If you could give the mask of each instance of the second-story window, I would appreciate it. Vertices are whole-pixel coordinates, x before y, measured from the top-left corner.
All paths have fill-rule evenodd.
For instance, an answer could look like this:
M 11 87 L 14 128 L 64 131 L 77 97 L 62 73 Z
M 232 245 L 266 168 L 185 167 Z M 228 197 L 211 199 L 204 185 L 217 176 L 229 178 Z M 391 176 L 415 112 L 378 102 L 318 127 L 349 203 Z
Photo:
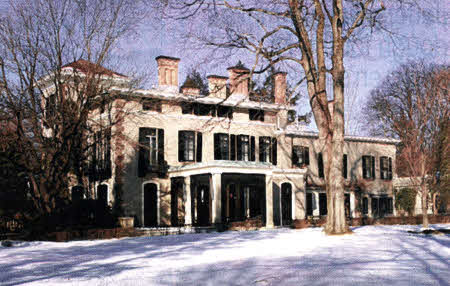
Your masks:
M 260 137 L 259 138 L 259 158 L 260 162 L 270 162 L 274 165 L 277 165 L 277 142 L 276 138 L 262 136 Z
M 103 180 L 107 179 L 111 177 L 111 132 L 110 128 L 105 130 L 99 131 L 94 134 L 94 141 L 92 147 L 93 152 L 92 152 L 90 176 L 91 180 Z
M 237 160 L 248 161 L 250 161 L 250 147 L 249 136 L 247 135 L 238 135 L 237 140 Z
M 318 156 L 318 174 L 319 178 L 324 178 L 324 165 L 322 153 L 319 153 Z
M 392 180 L 392 160 L 390 157 L 386 157 L 382 156 L 384 157 L 380 157 L 380 178 L 386 180 Z
M 190 131 L 179 131 L 178 156 L 179 162 L 195 162 L 193 161 L 201 162 L 202 154 L 202 133 L 198 132 Z
M 161 112 L 162 108 L 162 105 L 160 100 L 152 99 L 146 99 L 142 101 L 142 109 L 145 111 L 152 111 Z
M 145 176 L 146 173 L 154 171 L 159 171 L 160 167 L 164 164 L 164 130 L 162 129 L 151 128 L 141 127 L 139 130 L 139 145 L 138 176 L 141 177 Z
M 239 135 L 220 133 L 216 133 L 214 136 L 214 160 L 228 160 L 251 161 L 255 161 L 255 137 L 247 135 Z
M 256 109 L 249 109 L 249 119 L 253 121 L 264 121 L 264 110 Z
M 301 167 L 305 165 L 309 165 L 309 149 L 308 147 L 300 146 L 293 146 L 292 151 L 292 165 L 295 166 Z
M 366 179 L 375 179 L 375 157 L 373 156 L 364 155 L 366 156 L 362 156 L 362 164 L 363 178 Z
M 231 106 L 220 106 L 220 104 L 217 108 L 217 117 L 223 117 L 231 119 L 233 118 L 233 111 Z
M 229 135 L 224 133 L 218 133 L 214 134 L 214 159 L 217 160 L 229 160 L 229 146 L 230 148 L 229 141 Z

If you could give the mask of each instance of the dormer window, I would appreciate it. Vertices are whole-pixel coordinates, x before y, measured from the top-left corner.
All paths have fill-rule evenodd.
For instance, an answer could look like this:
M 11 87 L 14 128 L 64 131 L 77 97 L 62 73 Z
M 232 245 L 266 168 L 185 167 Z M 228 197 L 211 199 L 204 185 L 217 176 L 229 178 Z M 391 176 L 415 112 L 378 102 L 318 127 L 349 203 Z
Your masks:
M 252 121 L 264 121 L 264 110 L 258 109 L 249 109 L 249 119 Z
M 142 109 L 145 111 L 150 111 L 161 112 L 162 106 L 161 101 L 157 100 L 149 99 L 145 99 L 147 100 L 143 100 L 142 105 Z

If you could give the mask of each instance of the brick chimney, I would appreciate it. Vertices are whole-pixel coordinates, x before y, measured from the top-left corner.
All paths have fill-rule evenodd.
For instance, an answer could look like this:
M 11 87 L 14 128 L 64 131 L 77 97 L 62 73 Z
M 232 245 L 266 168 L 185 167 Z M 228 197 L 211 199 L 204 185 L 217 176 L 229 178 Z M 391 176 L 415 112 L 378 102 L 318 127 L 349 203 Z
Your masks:
M 229 73 L 230 83 L 230 89 L 231 95 L 237 94 L 242 96 L 246 98 L 247 101 L 248 99 L 248 90 L 249 74 L 250 70 L 241 65 L 237 64 L 239 65 L 232 67 L 230 67 L 227 69 Z
M 274 74 L 274 91 L 275 103 L 278 104 L 286 105 L 287 101 L 286 100 L 286 94 L 287 84 L 286 79 L 287 73 L 285 72 L 278 72 Z
M 224 99 L 226 99 L 227 94 L 226 93 L 226 85 L 228 78 L 223 76 L 213 75 L 209 75 L 208 77 L 207 75 L 209 91 L 209 96 Z
M 158 67 L 158 87 L 166 89 L 170 89 L 174 91 L 178 91 L 178 64 L 180 60 L 179 58 L 170 57 L 166 56 L 157 56 L 156 59 Z

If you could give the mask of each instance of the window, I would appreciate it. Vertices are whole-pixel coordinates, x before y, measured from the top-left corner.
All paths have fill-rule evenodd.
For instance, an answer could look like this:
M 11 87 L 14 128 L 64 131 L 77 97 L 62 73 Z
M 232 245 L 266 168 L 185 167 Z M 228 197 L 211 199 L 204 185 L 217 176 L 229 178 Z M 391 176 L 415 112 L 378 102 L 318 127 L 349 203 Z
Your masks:
M 140 127 L 139 130 L 139 143 L 138 176 L 143 177 L 146 173 L 151 172 L 157 171 L 158 172 L 162 170 L 162 166 L 165 164 L 164 159 L 164 130 L 162 129 Z
M 145 111 L 152 111 L 161 112 L 162 106 L 162 105 L 160 100 L 155 100 L 147 99 L 142 102 L 142 109 Z
M 233 112 L 232 107 L 228 106 L 218 106 L 217 109 L 217 116 L 219 117 L 223 117 L 231 119 L 233 118 Z
M 196 103 L 189 103 L 185 102 L 181 104 L 182 112 L 182 114 L 193 114 L 199 116 L 216 116 L 216 109 L 215 105 Z
M 363 197 L 362 202 L 362 211 L 364 215 L 367 215 L 368 213 L 368 199 L 367 197 Z
M 319 153 L 318 156 L 318 174 L 319 178 L 324 178 L 324 166 L 322 153 Z
M 347 179 L 348 169 L 348 159 L 347 154 L 344 154 L 343 157 L 343 165 L 342 174 L 345 179 Z
M 263 137 L 259 137 L 259 158 L 260 162 L 270 162 L 275 165 L 277 164 L 277 142 L 276 138 L 261 136 Z
M 392 180 L 392 159 L 387 157 L 380 157 L 380 178 L 386 180 Z
M 99 131 L 94 134 L 94 140 L 92 146 L 92 150 L 93 150 L 91 159 L 90 176 L 91 180 L 95 181 L 99 180 L 103 180 L 107 179 L 111 177 L 111 143 L 110 145 L 111 137 L 111 132 L 109 128 L 105 130 Z
M 214 134 L 214 160 L 230 160 L 251 161 L 255 161 L 255 137 L 246 135 L 230 135 L 222 133 Z
M 296 118 L 296 111 L 294 110 L 289 110 L 287 116 L 288 123 L 289 122 L 294 122 Z
M 193 161 L 201 162 L 202 150 L 202 133 L 198 132 L 190 131 L 179 131 L 178 156 L 179 162 L 195 162 Z
M 293 146 L 292 151 L 292 165 L 295 166 L 301 167 L 304 165 L 309 165 L 309 149 L 308 147 L 300 146 Z
M 193 114 L 194 105 L 191 103 L 189 103 L 183 102 L 181 105 L 182 110 L 182 114 Z
M 249 119 L 253 121 L 264 121 L 264 110 L 256 109 L 249 109 Z
M 375 179 L 375 157 L 373 156 L 363 156 L 362 158 L 363 174 L 363 178 L 366 179 Z
M 237 140 L 237 160 L 248 161 L 250 161 L 250 147 L 249 136 L 247 135 L 238 135 Z

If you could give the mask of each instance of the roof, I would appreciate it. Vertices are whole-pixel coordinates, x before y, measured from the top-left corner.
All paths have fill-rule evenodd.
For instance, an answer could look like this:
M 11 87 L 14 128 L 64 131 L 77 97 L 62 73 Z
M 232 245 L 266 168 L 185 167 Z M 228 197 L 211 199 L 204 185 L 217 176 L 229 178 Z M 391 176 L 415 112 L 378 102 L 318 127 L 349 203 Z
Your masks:
M 368 142 L 374 143 L 393 144 L 397 144 L 401 142 L 400 140 L 392 138 L 380 137 L 361 136 L 355 135 L 345 135 L 344 138 L 345 141 Z M 287 135 L 303 137 L 310 137 L 317 138 L 319 132 L 313 131 L 306 126 L 302 125 L 290 124 L 284 131 Z
M 75 70 L 80 72 L 87 73 L 92 72 L 92 73 L 104 75 L 109 76 L 113 76 L 126 77 L 125 75 L 118 73 L 99 65 L 83 59 L 81 59 L 65 65 L 61 68 L 71 68 Z

